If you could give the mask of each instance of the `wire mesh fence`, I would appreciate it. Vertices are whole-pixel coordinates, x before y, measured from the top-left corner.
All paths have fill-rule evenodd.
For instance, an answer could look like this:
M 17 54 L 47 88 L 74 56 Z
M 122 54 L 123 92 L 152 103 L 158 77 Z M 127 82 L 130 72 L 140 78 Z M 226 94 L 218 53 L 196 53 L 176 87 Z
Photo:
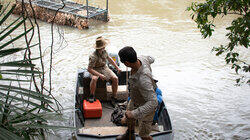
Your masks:
M 21 14 L 23 5 L 25 5 L 27 12 L 25 14 L 30 17 L 35 17 L 41 20 L 48 22 L 52 22 L 56 23 L 60 25 L 67 25 L 71 26 L 76 27 L 79 29 L 89 28 L 89 22 L 96 22 L 96 20 L 104 21 L 106 22 L 109 20 L 108 15 L 107 0 L 101 0 L 104 2 L 100 3 L 95 3 L 92 1 L 84 0 L 86 1 L 80 1 L 74 2 L 76 1 L 60 0 L 31 0 L 33 1 L 26 0 L 23 4 L 21 0 L 17 0 L 17 6 L 14 12 L 16 14 Z M 101 8 L 99 7 L 106 7 L 105 9 Z M 34 9 L 34 14 L 32 9 L 32 8 Z M 95 20 L 90 20 L 90 19 L 94 19 Z M 104 4 L 106 1 L 106 5 Z

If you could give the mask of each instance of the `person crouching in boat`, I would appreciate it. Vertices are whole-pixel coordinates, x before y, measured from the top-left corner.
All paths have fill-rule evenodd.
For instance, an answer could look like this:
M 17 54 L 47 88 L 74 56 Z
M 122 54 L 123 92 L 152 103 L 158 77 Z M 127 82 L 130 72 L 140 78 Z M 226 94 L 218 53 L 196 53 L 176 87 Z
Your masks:
M 115 106 L 116 101 L 117 103 L 116 97 L 118 85 L 118 78 L 113 71 L 108 68 L 107 63 L 106 65 L 107 59 L 117 70 L 119 74 L 121 70 L 119 68 L 112 58 L 110 57 L 105 49 L 109 42 L 106 38 L 105 40 L 102 36 L 99 37 L 97 37 L 96 42 L 94 45 L 95 50 L 89 57 L 88 71 L 91 75 L 90 90 L 90 98 L 94 98 L 94 94 L 96 89 L 96 84 L 99 77 L 103 80 L 109 81 L 110 79 L 112 82 L 112 91 L 111 104 L 114 108 Z
M 131 74 L 129 78 L 130 90 L 130 94 L 129 92 L 130 97 L 125 114 L 121 121 L 122 122 L 127 122 L 128 128 L 127 132 L 123 135 L 118 136 L 116 139 L 118 140 L 122 140 L 135 139 L 133 127 L 130 125 L 134 126 L 135 120 L 138 120 L 139 126 L 139 135 L 142 140 L 150 140 L 154 139 L 150 136 L 154 115 L 158 104 L 157 97 L 155 91 L 156 85 L 152 77 L 152 71 L 150 65 L 154 62 L 154 58 L 147 56 L 141 56 L 137 58 L 137 54 L 135 50 L 131 47 L 128 46 L 123 48 L 119 52 L 119 56 L 122 63 L 127 66 L 131 68 Z M 132 139 L 131 137 L 132 134 Z

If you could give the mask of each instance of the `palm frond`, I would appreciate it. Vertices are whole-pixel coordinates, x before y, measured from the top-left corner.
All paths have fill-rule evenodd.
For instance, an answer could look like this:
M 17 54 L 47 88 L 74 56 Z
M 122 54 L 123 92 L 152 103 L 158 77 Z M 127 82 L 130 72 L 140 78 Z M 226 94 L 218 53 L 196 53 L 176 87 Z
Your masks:
M 11 14 L 16 6 L 15 4 L 13 5 L 12 5 L 11 9 L 7 12 L 5 16 L 0 20 L 0 25 L 2 25 L 2 24 Z M 3 10 L 3 12 L 4 12 L 4 11 Z
M 2 72 L 14 72 L 21 73 L 25 73 L 28 74 L 26 73 L 33 74 L 44 74 L 42 72 L 33 70 L 21 70 L 17 69 L 15 70 L 2 70 Z
M 21 125 L 16 125 L 17 128 L 37 128 L 52 129 L 69 129 L 76 130 L 76 128 L 75 127 L 63 126 L 48 125 L 46 124 L 41 125 L 37 124 L 19 124 Z
M 16 53 L 25 49 L 26 48 L 10 48 L 12 49 L 0 50 L 0 57 L 2 57 Z
M 34 102 L 30 101 L 26 99 L 24 99 L 20 97 L 9 95 L 3 94 L 5 93 L 0 92 L 0 95 L 2 95 L 2 98 L 6 98 L 7 99 L 8 98 L 18 101 L 24 102 L 34 106 L 35 107 L 36 107 L 45 111 L 51 112 L 51 110 L 47 108 L 46 108 L 42 105 L 40 105 Z
M 42 117 L 43 115 L 35 113 L 32 113 L 32 111 L 36 110 L 34 109 L 38 109 L 38 108 L 34 108 L 32 109 L 19 107 L 17 107 L 22 105 L 17 104 L 11 105 L 13 104 L 6 103 L 0 100 L 0 105 L 5 105 L 9 106 L 10 111 L 15 113 L 15 115 L 10 116 L 10 122 L 20 118 L 21 117 L 23 117 L 27 115 L 35 117 L 37 121 L 38 120 L 44 122 L 48 121 Z
M 47 96 L 42 92 L 46 91 L 46 90 L 43 84 L 37 86 L 38 82 L 44 83 L 44 70 L 40 71 L 33 62 L 33 60 L 41 59 L 40 64 L 43 66 L 42 56 L 40 51 L 40 57 L 35 58 L 31 58 L 30 48 L 35 46 L 42 47 L 39 39 L 39 43 L 32 41 L 34 31 L 34 26 L 27 28 L 25 23 L 27 19 L 21 16 L 12 22 L 4 24 L 10 16 L 14 9 L 16 5 L 10 5 L 4 6 L 0 4 L 0 26 L 5 25 L 0 28 L 0 59 L 5 59 L 4 62 L 0 62 L 0 127 L 0 139 L 18 139 L 33 139 L 39 138 L 39 135 L 43 137 L 45 131 L 51 129 L 75 129 L 74 127 L 60 126 L 48 125 L 47 123 L 52 114 L 54 113 L 53 102 L 57 101 L 48 90 Z M 16 47 L 14 42 L 23 37 L 28 38 L 29 38 L 30 43 L 34 44 L 32 45 L 27 43 Z M 26 51 L 23 56 L 24 60 L 8 60 L 8 58 L 18 53 L 19 54 L 23 51 Z M 18 29 L 23 25 L 26 27 L 24 31 L 16 33 L 17 29 Z M 13 33 L 15 37 L 10 39 L 8 37 L 12 35 Z M 36 91 L 31 90 L 36 88 Z M 32 34 L 29 34 L 31 30 Z M 27 37 L 31 35 L 32 37 Z M 41 48 L 38 49 L 41 51 Z M 31 83 L 24 83 L 29 82 Z
M 8 63 L 0 63 L 0 66 L 4 66 L 13 67 L 33 67 L 36 65 L 27 63 L 11 62 L 6 62 Z
M 0 81 L 12 81 L 25 82 L 30 82 L 30 80 L 25 80 L 15 79 L 5 78 L 1 78 Z
M 35 94 L 24 92 L 19 91 L 14 89 L 0 88 L 0 92 L 2 90 L 8 91 L 6 90 L 17 93 L 20 95 L 21 95 L 35 99 L 40 100 L 38 101 L 42 101 L 46 103 L 54 103 L 50 101 L 51 100 L 46 99 L 38 94 Z
M 0 4 L 0 12 L 2 9 L 3 5 Z
M 0 126 L 0 131 L 1 131 L 0 135 L 0 139 L 3 140 L 11 140 L 9 139 L 18 140 L 22 140 L 24 139 L 18 136 L 14 133 L 12 133 L 12 132 L 5 129 L 1 127 Z
M 3 11 L 2 9 L 3 5 L 1 5 L 1 9 L 0 18 L 2 16 L 9 6 L 11 4 L 9 3 L 5 6 L 4 7 Z
M 21 21 L 13 27 L 6 33 L 4 35 L 0 36 L 0 41 L 1 41 L 9 35 L 14 31 L 21 25 L 24 23 L 25 19 L 24 19 Z
M 22 76 L 28 77 L 32 76 L 36 76 L 38 75 L 27 74 L 23 74 L 10 72 L 2 72 L 1 70 L 0 76 L 2 75 L 1 74 L 5 75 L 9 75 Z M 1 77 L 0 78 L 1 79 L 3 78 Z
M 20 19 L 23 17 L 20 16 L 19 18 L 14 21 L 5 28 L 0 32 L 0 35 L 8 29 L 13 25 Z
M 1 49 L 7 46 L 12 43 L 18 39 L 22 37 L 26 34 L 32 30 L 33 30 L 34 27 L 31 27 L 30 29 L 21 34 L 7 42 L 0 46 L 0 50 Z
M 0 62 L 0 66 L 5 66 L 14 67 L 18 66 L 16 67 L 33 67 L 36 65 L 28 63 L 33 60 L 36 60 L 42 57 L 36 57 L 38 58 L 28 59 L 22 60 L 9 62 L 1 63 Z
M 44 97 L 48 99 L 52 99 L 50 96 L 42 94 L 38 92 L 33 91 L 28 89 L 19 87 L 8 85 L 4 85 L 0 84 L 0 88 L 1 87 L 8 89 L 14 89 L 19 91 L 23 91 L 28 93 L 36 95 L 34 94 L 37 94 L 39 96 Z

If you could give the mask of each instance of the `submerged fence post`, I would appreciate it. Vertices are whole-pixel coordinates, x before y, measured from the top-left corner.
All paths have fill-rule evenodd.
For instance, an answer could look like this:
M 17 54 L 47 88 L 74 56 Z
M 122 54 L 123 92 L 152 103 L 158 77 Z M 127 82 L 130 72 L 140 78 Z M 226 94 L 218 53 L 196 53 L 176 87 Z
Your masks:
M 106 11 L 105 16 L 107 23 L 108 21 L 108 0 L 106 0 Z
M 88 7 L 88 0 L 86 0 L 86 4 L 87 8 L 86 7 L 87 13 L 87 20 L 89 18 L 89 14 Z
M 106 0 L 106 9 L 108 12 L 108 0 Z

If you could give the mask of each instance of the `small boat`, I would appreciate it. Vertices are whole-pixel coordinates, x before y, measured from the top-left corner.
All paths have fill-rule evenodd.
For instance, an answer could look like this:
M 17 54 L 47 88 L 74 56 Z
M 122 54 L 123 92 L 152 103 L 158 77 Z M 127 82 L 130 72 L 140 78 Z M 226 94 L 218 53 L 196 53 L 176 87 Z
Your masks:
M 111 114 L 113 113 L 114 109 L 109 102 L 111 97 L 111 85 L 107 82 L 98 79 L 96 92 L 95 97 L 100 100 L 102 107 L 102 116 L 99 118 L 85 118 L 83 106 L 83 100 L 88 98 L 89 95 L 90 75 L 87 69 L 79 69 L 77 75 L 76 83 L 75 102 L 75 106 L 74 125 L 77 129 L 74 134 L 74 137 L 78 140 L 95 140 L 100 139 L 111 140 L 115 140 L 117 136 L 125 133 L 128 127 L 124 126 L 118 126 L 111 121 Z M 152 136 L 154 140 L 173 140 L 174 135 L 172 131 L 172 127 L 170 118 L 166 107 L 163 100 L 159 106 L 158 104 L 158 112 L 155 114 L 158 115 L 158 120 L 153 125 L 153 129 L 150 135 Z M 127 101 L 128 96 L 127 83 L 129 72 L 123 70 L 118 76 L 119 80 L 119 84 L 118 88 L 117 97 L 119 101 L 118 105 L 122 104 Z M 136 139 L 140 139 L 138 133 L 138 129 L 136 126 L 135 129 Z M 118 64 L 118 57 L 116 54 L 113 58 Z M 112 71 L 114 69 L 111 67 Z

